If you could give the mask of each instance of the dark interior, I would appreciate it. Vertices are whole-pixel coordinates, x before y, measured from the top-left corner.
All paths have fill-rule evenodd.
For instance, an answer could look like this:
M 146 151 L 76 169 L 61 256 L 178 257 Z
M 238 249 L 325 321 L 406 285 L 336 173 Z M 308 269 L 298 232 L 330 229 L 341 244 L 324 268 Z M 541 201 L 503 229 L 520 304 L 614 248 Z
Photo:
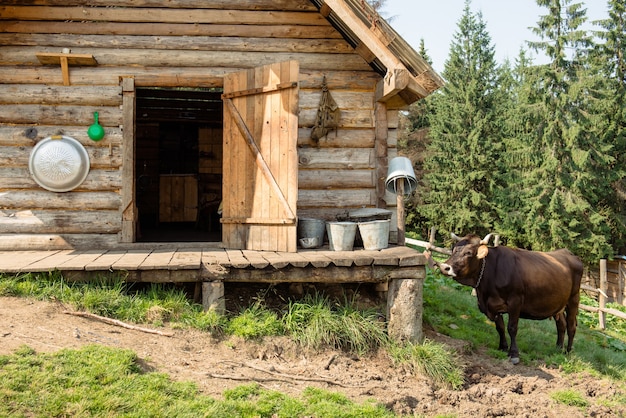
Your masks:
M 183 89 L 139 88 L 136 95 L 136 201 L 139 215 L 137 242 L 158 242 L 221 241 L 221 227 L 218 210 L 222 195 L 222 107 L 221 92 L 214 89 Z

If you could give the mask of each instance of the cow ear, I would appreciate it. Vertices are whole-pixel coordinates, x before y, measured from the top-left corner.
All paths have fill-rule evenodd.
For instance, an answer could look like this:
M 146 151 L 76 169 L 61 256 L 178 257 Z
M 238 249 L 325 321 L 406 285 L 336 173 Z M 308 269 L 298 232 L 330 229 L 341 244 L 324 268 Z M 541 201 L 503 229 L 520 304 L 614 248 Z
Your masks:
M 482 259 L 486 257 L 489 251 L 487 246 L 485 245 L 480 245 L 477 252 L 477 257 L 478 259 Z

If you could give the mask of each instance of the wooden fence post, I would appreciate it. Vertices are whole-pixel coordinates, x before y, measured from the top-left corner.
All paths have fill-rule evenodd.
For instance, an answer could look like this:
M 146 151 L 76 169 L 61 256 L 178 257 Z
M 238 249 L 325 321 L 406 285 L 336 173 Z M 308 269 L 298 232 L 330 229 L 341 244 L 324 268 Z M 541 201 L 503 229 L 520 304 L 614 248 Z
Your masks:
M 617 262 L 617 286 L 618 290 L 617 295 L 617 301 L 620 305 L 624 305 L 624 282 L 626 275 L 625 269 L 624 262 L 621 260 Z
M 608 290 L 607 281 L 607 259 L 600 259 L 600 289 L 598 301 L 599 301 L 599 309 L 598 313 L 599 325 L 600 329 L 604 330 L 606 327 L 606 321 L 604 309 L 606 308 L 606 295 Z

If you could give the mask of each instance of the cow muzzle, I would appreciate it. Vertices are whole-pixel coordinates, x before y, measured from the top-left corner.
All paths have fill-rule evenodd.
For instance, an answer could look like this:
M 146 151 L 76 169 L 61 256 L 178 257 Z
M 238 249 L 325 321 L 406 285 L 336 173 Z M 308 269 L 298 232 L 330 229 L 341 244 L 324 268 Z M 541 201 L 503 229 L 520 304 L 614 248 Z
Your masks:
M 450 277 L 456 277 L 457 275 L 454 271 L 453 267 L 446 263 L 436 263 L 439 268 L 442 274 L 443 274 Z

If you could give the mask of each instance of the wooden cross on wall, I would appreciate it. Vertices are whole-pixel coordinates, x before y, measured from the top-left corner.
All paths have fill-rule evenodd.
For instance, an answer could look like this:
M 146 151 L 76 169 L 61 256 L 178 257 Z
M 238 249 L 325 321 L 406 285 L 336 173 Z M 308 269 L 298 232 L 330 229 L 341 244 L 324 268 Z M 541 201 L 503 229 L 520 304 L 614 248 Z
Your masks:
M 92 54 L 77 54 L 67 53 L 63 53 L 37 53 L 36 55 L 42 65 L 56 65 L 60 64 L 63 78 L 63 85 L 68 86 L 70 85 L 69 70 L 69 65 L 90 66 L 94 66 L 98 64 Z

